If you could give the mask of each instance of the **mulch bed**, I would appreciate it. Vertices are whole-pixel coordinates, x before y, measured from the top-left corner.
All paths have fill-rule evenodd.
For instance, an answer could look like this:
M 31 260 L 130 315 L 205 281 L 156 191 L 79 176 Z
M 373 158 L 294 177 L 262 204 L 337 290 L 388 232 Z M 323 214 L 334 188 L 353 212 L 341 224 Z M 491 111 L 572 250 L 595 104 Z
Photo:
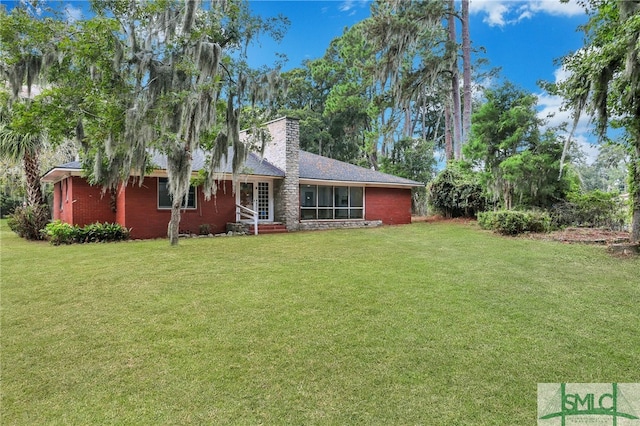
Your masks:
M 566 228 L 564 230 L 541 234 L 528 234 L 529 238 L 544 240 L 557 241 L 568 243 L 596 244 L 605 245 L 629 243 L 629 232 L 613 231 L 604 229 L 592 228 Z
M 541 233 L 527 234 L 523 237 L 533 239 L 551 241 L 557 241 L 567 243 L 596 244 L 603 245 L 621 244 L 629 243 L 629 232 L 615 231 L 596 228 L 582 228 L 574 227 L 548 233 Z M 446 221 L 458 223 L 466 223 L 475 222 L 474 220 L 466 218 L 460 218 L 452 219 L 437 215 L 432 216 L 413 217 L 412 222 L 425 222 L 429 223 Z

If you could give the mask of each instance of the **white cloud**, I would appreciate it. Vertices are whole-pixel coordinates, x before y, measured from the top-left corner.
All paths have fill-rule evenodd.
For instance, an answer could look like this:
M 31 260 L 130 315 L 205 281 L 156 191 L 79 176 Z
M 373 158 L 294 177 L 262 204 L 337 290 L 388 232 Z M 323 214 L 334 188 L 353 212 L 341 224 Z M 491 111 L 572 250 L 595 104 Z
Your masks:
M 354 0 L 344 0 L 338 7 L 338 9 L 343 12 L 347 12 L 351 10 L 354 6 Z
M 573 119 L 571 111 L 561 109 L 564 98 L 543 92 L 536 95 L 538 99 L 538 117 L 543 120 L 547 121 L 546 127 L 556 127 L 566 123 L 566 133 L 560 136 L 568 137 L 573 125 Z M 572 137 L 572 144 L 577 145 L 580 150 L 585 154 L 587 163 L 590 164 L 597 158 L 599 148 L 592 133 L 593 126 L 591 121 L 591 117 L 587 114 L 583 112 Z M 568 73 L 564 68 L 559 68 L 554 73 L 556 83 L 567 79 Z
M 67 20 L 72 23 L 81 19 L 83 14 L 82 10 L 78 8 L 76 8 L 69 4 L 67 4 L 64 9 Z
M 470 14 L 484 14 L 483 22 L 491 26 L 503 26 L 511 24 L 515 24 L 525 19 L 530 19 L 537 14 L 548 14 L 558 16 L 576 16 L 585 13 L 583 8 L 577 4 L 577 0 L 571 0 L 567 3 L 561 3 L 560 0 L 470 0 Z
M 560 16 L 578 16 L 585 13 L 584 9 L 575 0 L 571 0 L 567 3 L 562 3 L 558 0 L 531 0 L 527 2 L 529 5 L 529 9 L 534 13 L 545 13 Z
M 596 160 L 600 151 L 600 146 L 594 143 L 583 135 L 578 135 L 573 138 L 572 142 L 578 146 L 579 151 L 585 154 L 585 161 L 587 165 L 593 164 Z
M 342 12 L 351 12 L 350 15 L 353 15 L 356 11 L 357 8 L 361 8 L 370 6 L 371 0 L 343 0 L 337 8 Z

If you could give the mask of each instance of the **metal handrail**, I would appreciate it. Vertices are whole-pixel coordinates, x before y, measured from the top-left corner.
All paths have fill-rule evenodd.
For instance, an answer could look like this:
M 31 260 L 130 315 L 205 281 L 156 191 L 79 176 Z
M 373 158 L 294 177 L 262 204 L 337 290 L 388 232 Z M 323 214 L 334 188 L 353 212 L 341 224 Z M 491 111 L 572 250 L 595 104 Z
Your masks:
M 236 220 L 239 221 L 243 218 L 250 219 L 253 221 L 254 227 L 254 235 L 258 235 L 258 212 L 257 212 L 239 204 L 236 204 Z

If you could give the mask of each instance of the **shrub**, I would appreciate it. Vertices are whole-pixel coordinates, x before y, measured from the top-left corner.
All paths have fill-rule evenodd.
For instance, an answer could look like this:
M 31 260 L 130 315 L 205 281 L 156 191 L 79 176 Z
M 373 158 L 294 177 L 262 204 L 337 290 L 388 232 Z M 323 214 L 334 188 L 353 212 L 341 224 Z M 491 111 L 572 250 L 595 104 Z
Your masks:
M 431 205 L 438 211 L 447 217 L 473 217 L 485 208 L 486 200 L 482 187 L 479 182 L 477 177 L 472 171 L 465 169 L 464 164 L 450 163 L 445 170 L 441 172 L 429 186 L 428 191 Z
M 202 235 L 207 235 L 211 233 L 211 228 L 209 224 L 201 224 L 199 227 L 199 234 Z
M 544 233 L 552 230 L 551 216 L 546 212 L 536 211 L 528 212 L 529 217 L 528 232 L 539 233 Z
M 526 232 L 548 232 L 551 228 L 551 219 L 547 213 L 535 211 L 521 211 L 501 210 L 494 212 L 483 212 L 478 214 L 478 223 L 482 229 L 492 230 L 505 235 L 517 235 Z
M 560 202 L 553 206 L 550 212 L 552 224 L 556 227 L 561 228 L 569 226 L 586 227 L 593 227 L 604 228 L 614 230 L 620 230 L 625 226 L 627 211 L 624 203 L 617 194 L 604 192 L 596 190 L 591 192 L 583 194 L 571 195 L 568 200 Z
M 14 214 L 16 208 L 22 206 L 23 200 L 18 198 L 14 198 L 7 195 L 3 193 L 0 193 L 0 219 L 8 216 Z
M 66 244 L 70 244 L 74 242 L 76 231 L 76 227 L 62 221 L 57 220 L 47 224 L 42 231 L 42 235 L 49 240 L 51 244 L 55 245 Z
M 77 243 L 105 242 L 120 241 L 127 240 L 130 234 L 129 230 L 116 223 L 111 224 L 109 223 L 95 223 L 81 227 L 75 226 L 59 221 L 54 221 L 46 226 L 43 233 L 48 238 L 51 243 L 55 245 Z
M 46 205 L 34 206 L 16 207 L 14 212 L 8 219 L 8 225 L 11 230 L 21 237 L 30 240 L 40 240 L 44 238 L 40 231 L 44 228 L 49 221 L 50 217 L 49 207 Z
M 477 220 L 479 225 L 482 229 L 489 230 L 493 230 L 494 224 L 494 216 L 495 218 L 494 212 L 480 212 L 477 216 Z

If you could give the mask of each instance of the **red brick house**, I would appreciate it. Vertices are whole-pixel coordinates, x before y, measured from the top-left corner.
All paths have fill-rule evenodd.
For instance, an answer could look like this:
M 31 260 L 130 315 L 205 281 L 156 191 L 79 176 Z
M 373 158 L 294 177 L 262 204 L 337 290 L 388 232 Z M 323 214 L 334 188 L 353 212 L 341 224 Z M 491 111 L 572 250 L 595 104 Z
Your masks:
M 201 189 L 192 187 L 181 215 L 180 230 L 185 233 L 198 233 L 207 227 L 211 233 L 225 232 L 229 224 L 248 222 L 247 214 L 258 222 L 260 232 L 265 232 L 275 224 L 289 231 L 346 227 L 376 226 L 382 224 L 406 224 L 411 222 L 411 189 L 424 184 L 360 167 L 299 150 L 298 123 L 296 119 L 282 118 L 267 124 L 271 137 L 262 157 L 254 153 L 249 154 L 234 186 L 230 165 L 221 165 L 217 194 L 207 202 Z M 142 185 L 131 181 L 112 193 L 103 193 L 101 187 L 91 185 L 83 178 L 80 162 L 74 162 L 55 167 L 44 175 L 43 181 L 54 185 L 53 218 L 81 226 L 97 222 L 116 222 L 131 229 L 132 238 L 153 238 L 166 237 L 170 213 L 170 199 L 167 188 L 166 158 L 156 154 L 152 160 L 157 169 L 143 180 Z M 193 156 L 193 170 L 194 177 L 204 165 L 205 152 L 195 152 Z

